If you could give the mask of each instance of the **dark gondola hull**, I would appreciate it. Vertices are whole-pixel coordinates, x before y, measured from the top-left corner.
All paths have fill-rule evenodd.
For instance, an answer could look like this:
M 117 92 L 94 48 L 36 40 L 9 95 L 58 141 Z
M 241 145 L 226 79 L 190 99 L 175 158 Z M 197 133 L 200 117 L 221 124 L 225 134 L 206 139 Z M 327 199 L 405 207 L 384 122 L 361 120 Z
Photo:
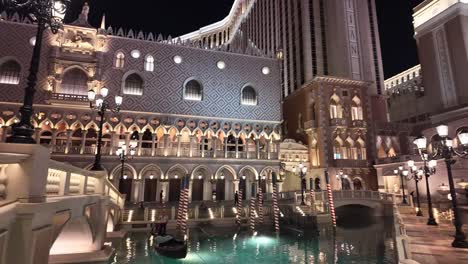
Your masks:
M 188 249 L 187 250 L 187 245 L 185 242 L 174 240 L 172 240 L 172 241 L 158 245 L 155 245 L 154 248 L 158 254 L 168 257 L 178 259 L 182 259 L 186 257 Z

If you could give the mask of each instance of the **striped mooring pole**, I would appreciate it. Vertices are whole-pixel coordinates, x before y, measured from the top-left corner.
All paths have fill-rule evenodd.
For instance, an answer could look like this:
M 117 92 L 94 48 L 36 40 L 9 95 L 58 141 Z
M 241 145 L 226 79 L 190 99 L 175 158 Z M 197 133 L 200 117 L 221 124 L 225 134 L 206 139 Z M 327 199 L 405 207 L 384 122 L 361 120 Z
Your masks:
M 177 212 L 177 225 L 176 227 L 179 231 L 181 227 L 182 216 L 183 206 L 183 198 L 185 186 L 184 185 L 185 183 L 184 178 L 183 178 L 180 185 L 180 189 L 178 205 Z
M 278 197 L 278 190 L 276 174 L 274 171 L 272 175 L 273 183 L 273 206 L 274 220 L 275 232 L 279 232 L 279 216 Z
M 326 169 L 325 171 L 326 185 L 328 197 L 329 206 L 331 218 L 333 226 L 334 227 L 336 227 L 336 220 L 334 203 L 333 198 L 333 194 L 331 189 L 331 185 L 329 179 L 328 171 Z
M 243 196 L 243 192 L 244 191 L 240 190 L 238 192 L 238 200 L 236 216 L 236 223 L 237 225 L 241 225 L 242 208 Z
M 186 176 L 185 179 L 185 188 L 183 192 L 183 202 L 181 226 L 181 230 L 183 234 L 186 234 L 187 228 L 187 216 L 189 201 L 189 180 L 190 180 L 189 176 Z
M 250 207 L 249 222 L 251 231 L 254 232 L 255 230 L 255 198 L 253 197 L 250 202 Z
M 262 223 L 264 222 L 263 207 L 263 192 L 261 188 L 258 188 L 259 192 L 258 207 L 259 223 L 263 224 Z

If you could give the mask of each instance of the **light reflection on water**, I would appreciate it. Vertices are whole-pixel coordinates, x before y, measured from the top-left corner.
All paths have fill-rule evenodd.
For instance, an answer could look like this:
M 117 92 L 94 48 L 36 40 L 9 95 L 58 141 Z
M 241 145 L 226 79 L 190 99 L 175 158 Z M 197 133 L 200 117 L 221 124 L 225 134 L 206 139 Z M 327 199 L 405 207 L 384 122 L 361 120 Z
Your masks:
M 352 263 L 364 264 L 369 263 L 387 264 L 394 263 L 394 248 L 390 223 L 380 222 L 371 226 L 358 229 L 345 229 L 337 228 L 335 240 L 331 229 L 323 229 L 319 238 L 308 237 L 302 238 L 282 233 L 279 237 L 273 234 L 253 237 L 245 233 L 240 233 L 234 238 L 234 231 L 226 230 L 221 230 L 220 235 L 213 238 L 207 238 L 202 234 L 195 231 L 191 232 L 188 257 L 183 260 L 176 260 L 160 256 L 152 250 L 152 246 L 147 243 L 147 233 L 132 233 L 120 243 L 113 242 L 117 252 L 110 264 L 137 264 L 210 263 L 219 263 L 223 264 L 236 263 L 248 264 L 259 263 L 314 263 L 341 263 L 345 264 Z

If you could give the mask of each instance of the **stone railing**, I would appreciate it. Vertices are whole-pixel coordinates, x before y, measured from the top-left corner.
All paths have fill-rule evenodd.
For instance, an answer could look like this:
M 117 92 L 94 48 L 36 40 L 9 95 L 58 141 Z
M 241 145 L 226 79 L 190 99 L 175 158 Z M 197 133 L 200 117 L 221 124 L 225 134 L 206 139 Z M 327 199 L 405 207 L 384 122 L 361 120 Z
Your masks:
M 417 262 L 411 260 L 411 252 L 409 248 L 409 236 L 407 235 L 405 226 L 396 204 L 394 204 L 393 209 L 393 222 L 395 245 L 398 261 L 398 263 L 410 263 L 417 264 Z
M 38 145 L 12 144 L 2 144 L 0 146 L 1 151 L 0 154 L 0 202 L 4 201 L 37 202 L 45 202 L 51 198 L 55 199 L 60 197 L 78 195 L 102 195 L 109 196 L 110 200 L 122 209 L 124 205 L 125 196 L 119 193 L 108 179 L 105 172 L 98 172 L 85 170 L 66 163 L 58 162 L 50 159 L 48 149 Z
M 82 104 L 86 104 L 89 103 L 87 95 L 80 95 L 70 94 L 56 93 L 52 93 L 50 99 L 53 102 L 60 102 L 64 103 L 75 102 Z

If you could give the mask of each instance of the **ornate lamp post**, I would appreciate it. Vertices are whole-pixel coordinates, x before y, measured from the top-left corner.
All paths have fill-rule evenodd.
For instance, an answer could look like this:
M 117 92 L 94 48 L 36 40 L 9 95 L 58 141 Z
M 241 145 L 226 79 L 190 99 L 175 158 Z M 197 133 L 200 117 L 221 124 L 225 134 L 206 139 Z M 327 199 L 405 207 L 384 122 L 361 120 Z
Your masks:
M 426 148 L 427 143 L 427 139 L 422 136 L 416 138 L 413 142 L 417 147 L 422 160 L 423 160 L 424 164 L 422 169 L 423 169 L 425 177 L 428 208 L 428 220 L 427 225 L 437 225 L 433 212 L 433 208 L 431 196 L 429 184 L 429 177 L 436 173 L 437 161 L 432 159 L 430 161 L 428 155 L 422 151 Z
M 448 125 L 439 125 L 436 129 L 440 139 L 433 146 L 435 154 L 434 157 L 439 157 L 444 159 L 446 165 L 452 205 L 454 216 L 455 238 L 452 244 L 453 247 L 462 248 L 468 248 L 468 242 L 464 239 L 467 239 L 462 229 L 462 224 L 457 207 L 457 202 L 455 186 L 451 167 L 456 161 L 454 158 L 455 156 L 467 159 L 468 157 L 468 130 L 464 129 L 457 134 L 460 143 L 463 147 L 459 150 L 453 148 L 453 140 L 448 137 Z M 426 147 L 423 148 L 421 139 L 421 148 L 418 147 L 421 151 L 426 149 Z
M 103 126 L 105 119 L 105 113 L 109 110 L 115 113 L 119 112 L 123 99 L 123 97 L 117 94 L 114 99 L 115 101 L 115 107 L 111 107 L 111 105 L 105 100 L 109 92 L 108 88 L 102 87 L 100 90 L 100 94 L 98 97 L 93 89 L 88 91 L 88 97 L 90 104 L 90 108 L 97 110 L 98 114 L 100 117 L 98 136 L 97 149 L 93 166 L 91 169 L 97 171 L 104 170 L 101 164 L 101 156 L 102 134 Z
M 340 169 L 337 175 L 336 174 L 336 178 L 340 180 L 341 184 L 341 189 L 344 190 L 345 190 L 344 182 L 345 181 L 343 180 L 348 178 L 348 175 L 344 174 L 343 170 Z
M 417 207 L 417 211 L 416 215 L 419 216 L 423 216 L 421 209 L 420 200 L 419 189 L 418 182 L 422 180 L 424 172 L 422 169 L 418 169 L 413 160 L 408 160 L 407 164 L 411 173 L 405 178 L 408 180 L 414 180 L 415 182 L 416 196 Z
M 33 50 L 25 92 L 22 106 L 19 111 L 21 116 L 19 122 L 12 125 L 12 135 L 5 140 L 9 143 L 17 143 L 32 144 L 36 143 L 32 136 L 34 132 L 34 128 L 31 123 L 31 119 L 33 114 L 33 105 L 34 95 L 36 91 L 37 75 L 39 68 L 43 35 L 46 28 L 49 27 L 52 33 L 55 35 L 62 26 L 64 15 L 71 0 L 3 0 L 6 9 L 16 11 L 27 14 L 31 20 L 37 24 L 36 40 Z
M 403 198 L 402 202 L 403 204 L 407 204 L 406 196 L 404 186 L 404 178 L 408 176 L 409 172 L 408 170 L 405 170 L 403 166 L 399 166 L 398 169 L 394 170 L 394 174 L 397 176 L 400 176 L 401 184 L 402 194 Z
M 127 150 L 127 146 L 124 144 L 121 145 L 116 152 L 116 154 L 119 158 L 121 162 L 121 179 L 124 179 L 124 171 L 125 161 L 129 160 L 127 159 L 132 159 L 135 154 L 135 145 L 131 143 L 129 148 Z M 151 178 L 152 180 L 153 175 L 150 176 L 152 176 Z
M 307 167 L 302 164 L 302 162 L 297 166 L 299 167 L 299 171 L 298 171 L 300 179 L 301 179 L 301 205 L 306 205 L 305 202 L 304 198 L 305 186 L 305 176 L 307 171 Z M 293 173 L 296 173 L 296 167 L 293 167 Z

